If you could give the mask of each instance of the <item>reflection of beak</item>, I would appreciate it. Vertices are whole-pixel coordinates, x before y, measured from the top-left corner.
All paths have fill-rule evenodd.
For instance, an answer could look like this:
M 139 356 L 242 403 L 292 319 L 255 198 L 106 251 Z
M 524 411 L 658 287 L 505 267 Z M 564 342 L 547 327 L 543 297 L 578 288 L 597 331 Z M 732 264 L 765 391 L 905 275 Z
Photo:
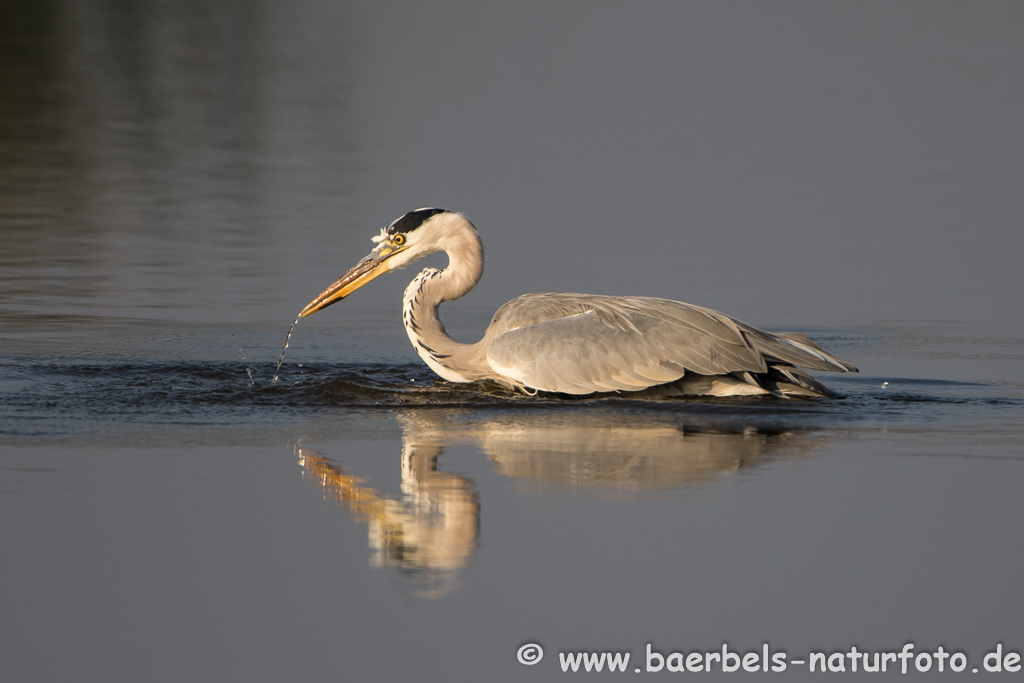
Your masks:
M 386 263 L 388 259 L 405 249 L 387 244 L 381 244 L 335 282 L 322 292 L 299 313 L 299 318 L 305 317 L 322 309 L 342 299 L 388 270 Z

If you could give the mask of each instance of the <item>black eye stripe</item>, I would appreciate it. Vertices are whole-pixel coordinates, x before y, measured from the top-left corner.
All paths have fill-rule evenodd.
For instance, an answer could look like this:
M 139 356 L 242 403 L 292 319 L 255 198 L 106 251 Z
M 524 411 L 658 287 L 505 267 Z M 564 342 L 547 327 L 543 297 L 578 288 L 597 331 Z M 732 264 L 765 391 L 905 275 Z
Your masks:
M 435 215 L 448 212 L 444 209 L 436 208 L 423 208 L 407 213 L 390 225 L 387 231 L 389 235 L 394 235 L 400 233 L 408 233 L 420 227 L 426 220 Z

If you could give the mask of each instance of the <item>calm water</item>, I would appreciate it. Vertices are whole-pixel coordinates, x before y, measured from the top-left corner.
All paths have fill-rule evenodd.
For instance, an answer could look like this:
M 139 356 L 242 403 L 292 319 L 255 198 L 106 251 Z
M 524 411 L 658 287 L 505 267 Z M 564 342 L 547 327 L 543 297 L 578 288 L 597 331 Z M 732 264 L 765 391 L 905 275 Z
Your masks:
M 0 680 L 11 681 L 349 680 L 536 681 L 562 678 L 559 652 L 630 652 L 629 677 L 651 647 L 660 652 L 784 650 L 792 661 L 814 652 L 959 650 L 976 669 L 993 649 L 1024 650 L 1019 520 L 1024 512 L 1024 326 L 1021 303 L 1024 65 L 1024 9 L 1017 3 L 862 3 L 849 7 L 802 3 L 529 3 L 483 9 L 456 3 L 328 3 L 5 2 L 0 13 Z M 836 400 L 565 400 L 516 396 L 488 386 L 439 381 L 413 354 L 400 323 L 401 292 L 414 270 L 377 281 L 344 302 L 297 324 L 277 384 L 270 384 L 289 323 L 306 303 L 372 247 L 369 237 L 403 212 L 426 204 L 467 211 L 480 229 L 489 258 L 481 286 L 442 311 L 454 337 L 475 340 L 501 302 L 531 290 L 667 296 L 710 306 L 771 330 L 804 331 L 862 373 L 821 378 L 842 396 Z M 546 650 L 536 666 L 519 664 L 516 651 L 532 642 Z M 780 680 L 810 677 L 806 666 L 792 665 Z

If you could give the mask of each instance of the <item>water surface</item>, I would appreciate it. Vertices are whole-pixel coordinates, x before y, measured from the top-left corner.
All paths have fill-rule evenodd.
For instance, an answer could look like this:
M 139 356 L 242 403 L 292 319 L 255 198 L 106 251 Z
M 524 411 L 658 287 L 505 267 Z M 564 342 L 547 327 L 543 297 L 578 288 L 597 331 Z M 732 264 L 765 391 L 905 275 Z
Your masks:
M 866 3 L 840 8 L 799 3 L 521 4 L 483 9 L 446 3 L 218 3 L 214 6 L 56 1 L 6 3 L 0 16 L 0 660 L 0 680 L 546 680 L 560 678 L 559 652 L 629 651 L 637 667 L 648 643 L 661 652 L 786 650 L 793 659 L 812 651 L 959 650 L 975 668 L 996 644 L 1021 652 L 1020 531 L 1024 474 L 1024 330 L 1019 313 L 1022 195 L 1020 118 L 1024 15 L 1016 3 Z M 522 397 L 486 384 L 456 385 L 436 378 L 411 351 L 400 322 L 401 292 L 414 270 L 384 278 L 296 327 L 276 385 L 271 381 L 289 322 L 314 295 L 372 248 L 369 238 L 404 211 L 431 204 L 466 211 L 480 229 L 489 261 L 479 288 L 441 310 L 454 337 L 475 342 L 498 305 L 529 290 L 664 296 L 710 306 L 772 331 L 803 331 L 862 373 L 823 376 L 837 400 Z M 536 666 L 520 665 L 515 653 L 529 642 L 547 651 Z

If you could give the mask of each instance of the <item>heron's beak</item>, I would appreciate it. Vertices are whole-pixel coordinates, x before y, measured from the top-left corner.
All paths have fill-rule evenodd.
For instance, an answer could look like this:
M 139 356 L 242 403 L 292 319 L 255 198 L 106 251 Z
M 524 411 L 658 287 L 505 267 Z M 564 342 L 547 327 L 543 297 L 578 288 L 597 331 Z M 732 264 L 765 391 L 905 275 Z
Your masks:
M 368 255 L 321 293 L 300 312 L 298 317 L 303 318 L 324 308 L 342 299 L 382 274 L 388 272 L 387 260 L 408 247 L 399 247 L 385 243 L 381 243 Z

